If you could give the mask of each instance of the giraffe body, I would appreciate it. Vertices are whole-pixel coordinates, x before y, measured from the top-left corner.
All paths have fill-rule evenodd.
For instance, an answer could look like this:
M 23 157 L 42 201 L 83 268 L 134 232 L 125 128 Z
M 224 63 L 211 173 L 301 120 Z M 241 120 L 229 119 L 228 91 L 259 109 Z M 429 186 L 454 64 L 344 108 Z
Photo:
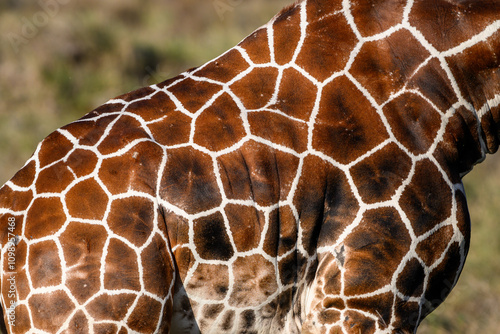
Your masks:
M 461 177 L 477 162 L 498 149 L 500 20 L 500 4 L 496 1 L 347 1 L 307 0 L 291 6 L 219 58 L 172 79 L 116 98 L 76 121 L 52 133 L 38 147 L 31 159 L 0 191 L 0 216 L 2 255 L 2 300 L 7 327 L 11 333 L 345 333 L 414 333 L 421 320 L 443 301 L 457 281 L 468 250 L 470 225 Z

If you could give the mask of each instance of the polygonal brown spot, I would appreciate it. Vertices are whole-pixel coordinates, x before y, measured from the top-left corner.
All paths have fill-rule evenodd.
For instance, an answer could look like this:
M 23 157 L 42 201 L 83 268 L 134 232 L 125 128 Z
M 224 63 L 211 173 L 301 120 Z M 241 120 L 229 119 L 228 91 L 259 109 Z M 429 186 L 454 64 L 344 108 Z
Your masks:
M 103 135 L 110 123 L 118 117 L 115 115 L 109 115 L 111 116 L 102 117 L 96 120 L 81 121 L 72 123 L 63 127 L 62 129 L 67 131 L 77 138 L 79 145 L 86 146 L 93 146 L 97 144 Z M 118 104 L 108 105 L 108 104 L 98 108 L 93 112 L 86 116 L 98 115 L 101 112 L 117 112 L 124 108 L 122 104 Z
M 454 231 L 453 226 L 449 225 L 441 228 L 430 235 L 419 243 L 416 250 L 417 253 L 424 263 L 430 268 L 436 261 L 440 259 L 454 236 Z
M 231 85 L 231 89 L 242 102 L 246 109 L 258 109 L 264 107 L 271 99 L 276 87 L 277 78 L 279 73 L 278 69 L 272 67 L 264 68 L 259 67 L 254 69 L 244 77 Z
M 441 66 L 439 59 L 432 59 L 413 76 L 408 86 L 411 89 L 417 89 L 444 113 L 454 105 L 458 100 L 458 99 L 450 81 L 446 73 Z
M 419 236 L 429 231 L 438 224 L 443 222 L 451 215 L 452 201 L 452 195 L 450 187 L 445 181 L 440 172 L 434 164 L 426 159 L 416 164 L 416 170 L 411 183 L 405 189 L 401 197 L 400 202 L 402 208 L 405 212 L 411 224 L 416 235 Z
M 149 245 L 142 251 L 141 257 L 141 261 L 143 269 L 143 277 L 144 287 L 148 292 L 152 293 L 160 298 L 165 298 L 169 292 L 169 288 L 173 279 L 174 268 L 165 241 L 161 238 L 159 234 L 156 234 Z
M 42 141 L 39 153 L 38 154 L 38 160 L 41 168 L 45 167 L 45 166 L 61 159 L 66 156 L 73 147 L 73 144 L 65 137 L 60 133 L 56 131 L 50 134 L 47 138 Z
M 191 113 L 195 113 L 197 111 L 211 99 L 213 95 L 220 91 L 222 87 L 218 85 L 204 81 L 197 81 L 190 78 L 186 78 L 167 89 L 172 92 L 186 110 Z
M 420 307 L 419 302 L 412 302 L 396 297 L 395 304 L 395 315 L 393 325 L 395 329 L 405 330 L 409 333 L 414 333 L 419 322 L 423 319 L 420 315 Z
M 400 0 L 360 0 L 352 3 L 351 6 L 351 11 L 357 28 L 362 36 L 369 36 L 383 32 L 401 22 L 403 18 L 403 12 L 406 5 L 406 1 Z
M 62 162 L 59 162 L 47 168 L 42 170 L 39 175 L 35 184 L 37 193 L 39 194 L 44 193 L 60 193 L 74 180 L 74 176 L 68 168 L 66 164 Z
M 153 333 L 156 330 L 159 319 L 162 306 L 161 303 L 147 296 L 141 296 L 138 301 L 133 311 L 130 315 L 127 322 L 128 327 L 132 330 L 139 332 Z
M 291 61 L 298 44 L 301 36 L 300 15 L 300 6 L 293 6 L 295 7 L 290 7 L 280 13 L 275 19 L 273 23 L 274 37 L 274 48 L 275 60 L 279 65 L 283 65 Z
M 447 58 L 446 61 L 463 96 L 478 110 L 484 106 L 488 106 L 488 100 L 495 99 L 498 93 L 500 77 L 500 60 L 497 56 L 500 50 L 500 32 L 498 29 L 493 35 L 484 41 L 479 42 L 454 55 Z
M 169 115 L 176 107 L 174 103 L 166 93 L 162 91 L 158 91 L 153 95 L 147 98 L 137 101 L 132 102 L 131 104 L 127 106 L 126 111 L 137 115 L 147 122 L 150 122 L 162 117 Z M 147 95 L 149 95 L 154 92 L 150 90 Z M 137 96 L 138 99 L 143 97 Z
M 441 119 L 439 113 L 427 102 L 419 96 L 411 93 L 406 93 L 389 102 L 384 108 L 383 111 L 391 127 L 392 131 L 399 142 L 403 144 L 409 151 L 416 155 L 424 153 L 430 148 L 434 141 L 441 124 Z
M 241 42 L 239 46 L 243 47 L 254 64 L 262 64 L 270 62 L 270 55 L 268 37 L 267 33 L 267 29 L 263 28 L 256 31 Z
M 163 151 L 157 144 L 150 142 L 143 142 L 136 145 L 128 151 L 116 157 L 109 158 L 104 160 L 99 171 L 99 177 L 108 190 L 113 194 L 117 194 L 124 193 L 130 190 L 146 193 L 152 195 L 156 195 L 155 191 L 157 180 L 158 168 L 162 160 L 163 155 Z
M 146 131 L 142 128 L 140 123 L 135 119 L 128 116 L 123 115 L 113 124 L 111 129 L 103 141 L 99 144 L 98 149 L 103 155 L 111 154 L 121 149 L 136 140 L 144 138 L 150 138 Z
M 298 153 L 302 153 L 307 149 L 308 129 L 306 122 L 299 122 L 274 112 L 266 111 L 262 111 L 260 112 L 253 112 L 248 114 L 248 119 L 250 126 L 251 133 L 256 136 L 260 137 L 276 144 L 290 148 Z
M 11 332 L 9 333 L 14 334 L 24 334 L 30 331 L 32 328 L 30 317 L 30 313 L 29 313 L 27 305 L 17 305 L 15 309 L 15 326 L 11 326 L 10 328 Z
M 352 192 L 345 175 L 342 171 L 321 159 L 314 156 L 309 156 L 305 158 L 298 186 L 293 200 L 298 212 L 302 229 L 302 243 L 311 255 L 315 252 L 317 246 L 329 246 L 335 244 L 337 239 L 348 225 L 352 223 L 356 215 L 359 205 Z
M 199 264 L 189 281 L 184 283 L 184 284 L 189 295 L 193 295 L 199 299 L 209 300 L 213 301 L 218 300 L 224 300 L 229 289 L 229 276 L 228 267 L 223 265 Z
M 333 324 L 340 320 L 341 313 L 339 311 L 331 309 L 325 309 L 327 310 L 322 310 L 318 315 L 319 322 L 322 324 Z
M 421 264 L 417 259 L 414 258 L 407 262 L 403 270 L 399 275 L 397 279 L 397 285 L 398 291 L 402 294 L 407 297 L 420 297 L 423 292 L 423 287 L 426 275 L 425 270 Z
M 29 272 L 31 279 L 34 288 L 40 288 L 59 285 L 62 281 L 62 275 L 61 260 L 59 256 L 58 249 L 54 241 L 45 241 L 31 245 L 29 249 Z
M 313 135 L 313 147 L 329 156 L 338 162 L 347 164 L 375 147 L 389 137 L 387 132 L 375 109 L 353 83 L 345 77 L 340 77 L 326 86 L 323 92 L 323 96 Z
M 292 210 L 289 206 L 284 206 L 279 208 L 279 210 L 273 212 L 270 216 L 270 225 L 269 229 L 270 231 L 272 226 L 279 227 L 279 231 L 278 256 L 281 256 L 295 248 L 297 246 L 298 230 L 297 219 L 294 214 Z M 266 250 L 266 246 L 269 242 L 271 245 L 272 236 L 268 237 L 266 235 L 266 240 L 264 244 L 264 250 L 269 254 L 271 254 L 270 250 Z
M 97 321 L 121 321 L 125 317 L 133 303 L 136 298 L 135 294 L 119 294 L 115 295 L 103 294 L 94 299 L 86 305 L 86 309 L 89 314 Z
M 328 297 L 324 299 L 322 305 L 326 308 L 334 308 L 340 310 L 342 310 L 346 308 L 346 306 L 345 302 L 342 298 L 338 297 Z
M 225 193 L 228 198 L 245 200 L 250 199 L 261 205 L 268 206 L 276 203 L 281 199 L 285 200 L 291 188 L 299 163 L 299 159 L 291 154 L 284 153 L 262 144 L 251 141 L 249 141 L 238 150 L 222 156 L 218 160 L 219 168 Z
M 182 281 L 185 281 L 188 272 L 196 262 L 195 258 L 192 252 L 189 248 L 185 247 L 179 247 L 175 250 L 174 254 L 175 260 L 178 266 L 178 269 L 179 275 Z
M 141 288 L 139 280 L 139 272 L 137 260 L 137 254 L 133 250 L 120 240 L 115 239 L 111 239 L 108 246 L 106 259 L 105 260 L 104 286 L 106 289 L 113 290 L 118 290 L 123 289 L 139 291 Z
M 25 236 L 30 239 L 36 239 L 53 234 L 59 230 L 66 221 L 66 216 L 63 210 L 62 204 L 59 198 L 36 198 L 28 211 L 26 218 L 26 223 Z
M 375 334 L 377 328 L 374 320 L 366 316 L 359 312 L 349 310 L 344 313 L 345 319 L 344 323 L 344 327 L 348 329 L 346 333 L 351 334 L 357 334 L 361 333 L 366 334 Z
M 29 283 L 27 269 L 22 269 L 24 270 L 18 270 L 18 272 L 16 278 L 16 291 L 18 295 L 18 299 L 21 300 L 26 299 L 28 296 L 32 291 L 32 290 Z
M 189 141 L 191 126 L 191 118 L 188 116 L 177 110 L 172 110 L 165 113 L 165 117 L 156 122 L 148 124 L 148 128 L 152 133 L 155 140 L 161 145 L 170 146 L 186 143 Z
M 78 149 L 73 151 L 66 161 L 66 164 L 77 177 L 82 177 L 89 174 L 93 172 L 96 166 L 98 159 L 94 152 L 82 149 Z
M 336 326 L 332 326 L 329 331 L 328 334 L 343 334 L 343 328 L 337 325 Z
M 4 256 L 3 267 L 3 275 L 2 293 L 4 296 L 8 296 L 12 283 L 15 283 L 15 286 L 18 300 L 26 299 L 27 295 L 31 292 L 31 289 L 27 275 L 28 268 L 25 264 L 27 259 L 27 246 L 25 240 L 21 240 L 16 246 L 12 246 L 12 236 L 9 241 L 11 242 L 6 247 L 6 252 Z M 11 279 L 15 277 L 15 282 Z M 15 275 L 11 275 L 10 273 L 15 273 Z M 10 281 L 6 280 L 10 278 Z M 10 305 L 6 306 L 10 308 Z M 6 240 L 5 245 L 8 241 Z
M 409 31 L 402 29 L 384 39 L 365 43 L 356 58 L 350 71 L 353 75 L 368 91 L 375 99 L 380 104 L 387 100 L 390 95 L 403 88 L 408 79 L 413 75 L 415 71 L 425 59 L 429 57 L 429 53 Z
M 203 77 L 225 83 L 229 82 L 231 80 L 249 67 L 249 65 L 238 50 L 233 49 L 209 63 L 199 70 L 194 73 L 198 77 Z
M 425 39 L 431 43 L 438 51 L 445 51 L 468 40 L 485 29 L 490 24 L 498 19 L 498 3 L 494 1 L 479 2 L 475 1 L 470 1 L 463 3 L 459 3 L 443 1 L 429 3 L 418 1 L 413 5 L 409 18 L 410 24 L 415 27 L 423 34 Z
M 262 212 L 260 212 L 254 207 L 229 204 L 224 209 L 230 225 L 231 233 L 238 252 L 246 252 L 258 247 L 261 238 L 261 234 L 265 224 L 265 218 Z
M 102 220 L 108 202 L 108 198 L 106 194 L 99 184 L 94 179 L 88 179 L 74 185 L 68 192 L 65 197 L 65 201 L 70 215 L 75 218 L 88 219 Z
M 70 267 L 75 265 L 81 261 L 82 257 L 93 256 L 100 258 L 107 236 L 106 229 L 100 225 L 94 225 L 75 222 L 71 222 L 66 228 L 59 238 L 62 246 L 66 265 Z
M 500 106 L 496 106 L 498 107 L 491 108 L 490 112 L 483 114 L 480 118 L 481 128 L 483 129 L 485 142 L 487 151 L 487 153 L 495 153 L 498 149 L 500 143 L 500 139 L 497 135 L 498 130 L 497 127 L 497 122 L 495 119 L 495 117 L 498 113 Z
M 6 185 L 0 188 L 0 207 L 7 208 L 13 211 L 21 212 L 26 210 L 30 204 L 33 198 L 33 193 L 31 190 L 23 191 L 15 191 Z M 3 218 L 7 220 L 7 217 Z
M 72 222 L 68 226 L 59 239 L 61 243 L 66 264 L 68 268 L 66 274 L 66 284 L 74 297 L 82 304 L 98 291 L 100 287 L 100 270 L 104 245 L 107 238 L 107 233 L 104 227 L 100 225 L 94 225 Z
M 241 111 L 232 98 L 226 93 L 216 99 L 211 106 L 206 109 L 196 120 L 195 127 L 194 142 L 212 151 L 218 151 L 231 146 L 235 144 L 244 137 L 245 131 L 242 118 L 240 117 Z
M 223 217 L 221 213 L 217 213 L 212 215 L 195 220 L 194 225 L 194 242 L 196 246 L 196 249 L 201 258 L 208 260 L 222 260 L 227 261 L 233 256 L 234 252 L 228 234 L 231 231 L 227 231 L 225 226 Z
M 148 239 L 154 227 L 154 205 L 149 199 L 138 197 L 127 197 L 129 198 L 117 199 L 112 202 L 110 211 L 107 220 L 108 225 L 114 233 L 125 238 L 138 247 L 142 246 Z
M 307 8 L 307 17 L 309 21 L 313 21 L 321 19 L 323 16 L 327 16 L 331 13 L 338 12 L 342 10 L 342 2 L 338 1 L 324 0 L 315 0 L 315 1 L 307 3 L 306 10 Z
M 219 314 L 221 313 L 224 308 L 224 304 L 211 304 L 207 305 L 203 305 L 203 319 L 199 322 L 199 326 L 201 331 L 210 331 Z
M 238 332 L 247 333 L 255 333 L 256 318 L 255 311 L 253 310 L 246 310 L 240 313 L 238 327 Z
M 300 269 L 297 262 L 297 255 L 294 251 L 287 256 L 281 259 L 278 264 L 279 270 L 279 277 L 283 286 L 285 286 L 293 283 L 299 276 Z
M 408 251 L 411 244 L 409 233 L 396 210 L 388 207 L 365 212 L 363 219 L 359 225 L 345 240 L 345 272 L 344 276 L 345 284 L 345 295 L 351 296 L 373 292 L 391 283 L 394 272 L 398 267 L 401 261 Z
M 323 81 L 337 72 L 342 70 L 348 62 L 350 54 L 357 43 L 357 38 L 342 13 L 325 16 L 323 19 L 308 24 L 304 43 L 296 62 L 298 66 L 302 68 L 318 80 Z
M 36 164 L 34 161 L 30 161 L 30 162 L 23 167 L 23 168 L 18 171 L 10 181 L 16 185 L 20 187 L 27 187 L 31 186 L 35 179 L 36 173 Z
M 227 310 L 222 317 L 222 320 L 220 326 L 223 331 L 227 331 L 231 330 L 232 327 L 233 329 L 235 318 L 235 311 L 233 310 Z
M 55 291 L 50 293 L 40 294 L 36 294 L 31 297 L 28 302 L 29 308 L 37 311 L 31 313 L 34 326 L 39 329 L 43 330 L 47 332 L 56 333 L 59 328 L 65 323 L 68 317 L 72 313 L 75 306 L 64 291 Z
M 442 303 L 449 294 L 454 286 L 462 268 L 463 262 L 465 259 L 465 254 L 458 241 L 450 246 L 442 261 L 431 273 L 428 281 L 427 290 L 425 293 L 425 299 L 431 304 L 431 309 L 425 309 L 422 311 L 424 316 L 431 312 L 436 307 Z
M 20 243 L 25 241 L 21 239 L 22 233 L 24 216 L 22 215 L 19 216 L 8 213 L 4 213 L 0 215 L 0 226 L 4 226 L 4 231 L 0 237 L 0 241 L 4 248 L 8 243 L 8 248 L 11 248 L 10 252 L 15 251 L 12 247 L 16 247 Z M 1 191 L 5 188 L 0 188 L 0 196 L 3 196 L 6 192 Z M 8 261 L 4 261 L 3 264 L 6 265 Z M 11 271 L 14 269 L 6 270 L 7 271 Z M 4 208 L 1 205 L 0 208 Z M 8 194 L 11 192 L 6 193 Z
M 387 328 L 391 321 L 392 311 L 394 299 L 393 293 L 389 292 L 383 294 L 377 295 L 370 297 L 359 298 L 354 298 L 347 301 L 347 305 L 349 308 L 370 313 L 375 317 L 379 318 L 378 323 L 379 327 L 383 329 Z
M 260 255 L 253 255 L 251 256 L 238 258 L 233 264 L 234 284 L 233 291 L 229 300 L 229 305 L 236 307 L 247 307 L 258 306 L 267 300 L 271 295 L 275 293 L 278 288 L 276 274 L 276 269 L 273 264 Z
M 308 121 L 312 112 L 317 96 L 317 87 L 308 79 L 295 69 L 289 68 L 284 70 L 280 84 L 276 103 L 270 107 L 276 109 L 291 117 L 298 118 L 305 121 Z
M 356 165 L 351 170 L 351 175 L 358 190 L 365 203 L 375 203 L 389 200 L 395 193 L 398 188 L 408 176 L 412 165 L 412 160 L 395 144 L 391 144 L 371 155 Z
M 482 136 L 478 130 L 479 126 L 478 120 L 474 114 L 463 106 L 455 110 L 455 115 L 448 120 L 442 140 L 439 141 L 434 155 L 439 162 L 447 172 L 451 182 L 456 183 L 461 183 L 461 176 L 470 171 L 475 164 L 483 158 L 483 153 L 481 145 Z
M 213 170 L 213 163 L 211 157 L 190 147 L 186 147 L 167 151 L 167 161 L 163 175 L 161 185 L 161 196 L 167 201 L 191 214 L 208 210 L 213 208 L 219 205 L 222 199 L 218 189 L 217 182 Z
M 75 334 L 83 334 L 90 333 L 89 328 L 89 323 L 87 318 L 82 310 L 78 310 L 71 320 L 68 326 L 68 333 Z
M 117 333 L 118 327 L 114 324 L 100 323 L 102 324 L 94 324 L 94 333 L 96 334 L 100 334 Z
M 267 229 L 267 233 L 261 237 L 264 237 L 264 242 L 262 247 L 265 252 L 270 256 L 274 258 L 278 257 L 278 253 L 279 249 L 278 248 L 281 241 L 280 231 L 281 225 L 280 218 L 280 211 L 275 210 L 269 214 L 269 219 L 265 222 L 268 224 Z M 290 222 L 284 222 L 285 226 Z M 285 216 L 285 218 L 289 218 L 289 216 Z M 259 239 L 261 236 L 259 234 Z

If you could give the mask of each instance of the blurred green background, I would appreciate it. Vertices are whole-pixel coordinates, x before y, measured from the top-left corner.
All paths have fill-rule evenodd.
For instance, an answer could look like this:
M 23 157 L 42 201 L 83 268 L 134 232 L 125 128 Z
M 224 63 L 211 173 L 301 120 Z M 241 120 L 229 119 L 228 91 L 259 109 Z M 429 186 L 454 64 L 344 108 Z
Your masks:
M 264 23 L 292 0 L 132 0 L 97 1 L 55 0 L 0 0 L 0 184 L 4 183 L 24 164 L 40 141 L 53 130 L 83 115 L 113 97 L 136 88 L 162 81 L 191 67 L 198 66 L 227 50 Z M 488 159 L 464 179 L 472 218 L 472 244 L 468 260 L 458 285 L 444 304 L 423 322 L 418 334 L 465 333 L 500 333 L 500 207 L 500 154 Z

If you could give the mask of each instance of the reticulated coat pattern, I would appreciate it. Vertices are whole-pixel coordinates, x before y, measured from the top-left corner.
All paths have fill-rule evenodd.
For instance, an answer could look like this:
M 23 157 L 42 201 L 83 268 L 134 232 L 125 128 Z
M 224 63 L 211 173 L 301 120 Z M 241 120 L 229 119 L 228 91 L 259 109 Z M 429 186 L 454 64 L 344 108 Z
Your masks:
M 500 7 L 497 1 L 391 0 L 311 0 L 295 3 L 219 58 L 169 80 L 120 96 L 46 137 L 23 168 L 0 191 L 2 304 L 10 333 L 349 333 L 413 333 L 422 319 L 443 301 L 456 283 L 466 257 L 469 240 L 469 219 L 461 178 L 477 162 L 498 148 L 499 93 Z M 9 267 L 8 251 L 15 252 L 15 267 Z M 15 297 L 9 294 L 11 276 L 15 278 Z M 9 323 L 8 314 L 15 314 L 15 324 Z

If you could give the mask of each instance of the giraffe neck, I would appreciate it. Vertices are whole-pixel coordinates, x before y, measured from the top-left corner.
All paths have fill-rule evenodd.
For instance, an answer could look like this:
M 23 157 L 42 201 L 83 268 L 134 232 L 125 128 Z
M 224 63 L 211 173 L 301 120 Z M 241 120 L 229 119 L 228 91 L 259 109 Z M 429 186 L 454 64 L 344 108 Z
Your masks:
M 437 156 L 444 156 L 450 168 L 462 176 L 469 172 L 474 165 L 482 161 L 487 153 L 496 153 L 500 144 L 500 23 L 498 19 L 500 5 L 494 1 L 405 1 L 378 1 L 374 7 L 371 0 L 356 4 L 338 0 L 303 0 L 307 6 L 289 6 L 272 20 L 273 34 L 271 40 L 274 60 L 280 65 L 299 58 L 307 58 L 305 70 L 317 78 L 323 73 L 327 76 L 339 61 L 339 55 L 335 50 L 325 53 L 324 48 L 341 49 L 338 36 L 343 34 L 345 43 L 354 35 L 364 43 L 378 35 L 396 35 L 398 31 L 408 28 L 405 22 L 408 14 L 410 24 L 417 25 L 423 36 L 421 41 L 427 57 L 425 64 L 403 78 L 407 90 L 417 89 L 423 92 L 427 101 L 442 113 L 447 114 L 447 119 L 443 124 L 444 139 L 437 147 Z M 388 118 L 405 118 L 408 113 L 408 104 L 389 107 Z M 387 59 L 399 71 L 398 49 L 389 40 L 388 47 L 393 51 Z M 350 26 L 332 25 L 329 20 L 344 12 Z M 356 64 L 348 65 L 344 70 L 350 74 L 356 70 Z M 388 101 L 380 101 L 379 105 L 382 109 L 391 102 L 391 96 Z M 450 17 L 442 18 L 440 12 L 451 12 Z M 353 33 L 350 29 L 353 23 L 359 28 Z M 329 36 L 335 39 L 335 44 L 328 44 Z M 389 80 L 387 76 L 375 78 L 380 81 Z M 419 21 L 412 19 L 412 13 L 417 13 Z M 379 64 L 370 61 L 374 71 Z M 421 142 L 435 140 L 430 138 L 420 138 Z M 305 57 L 304 49 L 310 50 Z M 425 95 L 426 90 L 435 92 Z M 420 50 L 415 49 L 417 58 Z M 423 136 L 421 132 L 413 136 Z

